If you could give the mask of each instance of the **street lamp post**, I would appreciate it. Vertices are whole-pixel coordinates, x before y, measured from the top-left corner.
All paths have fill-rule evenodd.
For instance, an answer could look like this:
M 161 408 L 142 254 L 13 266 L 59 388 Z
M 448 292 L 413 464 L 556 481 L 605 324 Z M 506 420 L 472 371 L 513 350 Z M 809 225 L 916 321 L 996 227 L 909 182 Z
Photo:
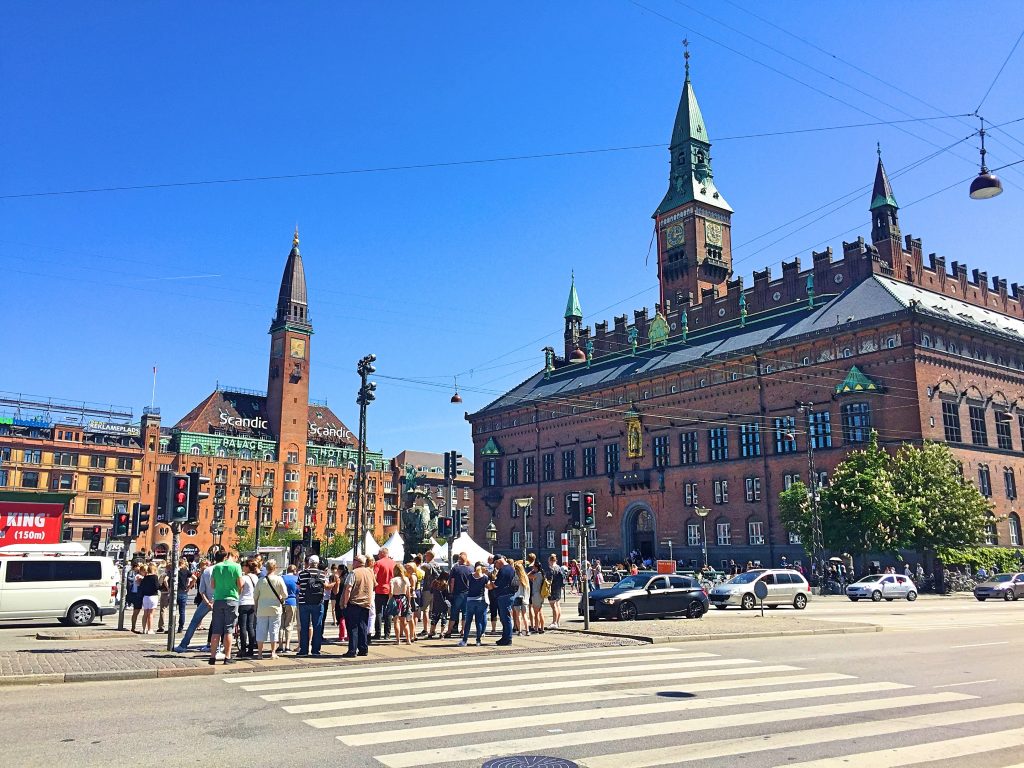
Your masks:
M 493 519 L 492 519 L 488 525 L 486 531 L 486 537 L 489 544 L 491 554 L 494 555 L 494 547 L 497 541 L 498 536 L 498 532 Z
M 673 542 L 670 538 L 661 542 L 663 544 L 667 545 L 669 549 L 670 560 L 674 563 L 675 561 L 673 555 Z
M 521 551 L 523 561 L 525 562 L 527 555 L 527 519 L 531 514 L 533 497 L 517 498 L 515 503 L 521 513 L 523 521 L 523 537 Z
M 357 396 L 357 403 L 360 407 L 359 412 L 359 436 L 356 485 L 357 495 L 353 550 L 355 556 L 361 553 L 360 528 L 362 521 L 363 497 L 366 480 L 365 476 L 366 452 L 366 415 L 367 407 L 375 398 L 376 383 L 367 381 L 368 376 L 377 370 L 373 364 L 376 359 L 376 354 L 369 354 L 360 359 L 357 364 L 357 372 L 360 377 L 360 386 Z
M 706 530 L 706 519 L 710 511 L 710 509 L 706 507 L 701 507 L 699 506 L 695 508 L 695 513 L 701 518 L 702 528 L 702 535 L 701 539 L 702 545 L 702 551 L 703 567 L 707 569 L 708 563 L 708 554 Z
M 824 572 L 823 561 L 824 544 L 819 504 L 820 499 L 817 479 L 814 464 L 814 448 L 815 438 L 812 420 L 812 413 L 813 403 L 796 401 L 797 408 L 805 414 L 806 424 L 807 455 L 809 475 L 808 493 L 811 511 L 812 555 L 812 571 L 816 571 L 820 583 Z
M 256 506 L 256 515 L 254 537 L 254 547 L 256 554 L 259 554 L 261 541 L 261 524 L 263 500 L 272 493 L 273 487 L 265 484 L 257 486 L 250 487 L 250 494 L 257 499 Z

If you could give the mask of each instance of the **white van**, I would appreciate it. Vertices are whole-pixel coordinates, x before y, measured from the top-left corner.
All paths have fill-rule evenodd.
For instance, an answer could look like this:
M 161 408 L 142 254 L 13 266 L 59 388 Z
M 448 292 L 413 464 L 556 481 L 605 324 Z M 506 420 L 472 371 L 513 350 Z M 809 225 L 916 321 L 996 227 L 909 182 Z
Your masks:
M 53 619 L 76 626 L 90 625 L 97 616 L 111 615 L 116 612 L 116 599 L 118 587 L 118 571 L 112 559 L 99 556 L 77 556 L 67 557 L 38 555 L 0 557 L 0 620 Z

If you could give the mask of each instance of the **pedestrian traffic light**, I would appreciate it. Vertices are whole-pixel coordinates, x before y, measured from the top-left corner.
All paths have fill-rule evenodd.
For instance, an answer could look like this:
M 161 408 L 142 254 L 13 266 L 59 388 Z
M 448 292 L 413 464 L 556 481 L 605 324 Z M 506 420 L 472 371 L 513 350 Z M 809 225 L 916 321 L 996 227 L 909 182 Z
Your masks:
M 150 518 L 149 511 L 152 507 L 147 504 L 142 504 L 137 502 L 133 504 L 131 522 L 131 537 L 135 539 L 139 538 L 141 534 L 148 531 Z
M 306 524 L 303 528 L 303 547 L 309 548 L 312 544 L 312 526 Z
M 187 522 L 189 518 L 188 508 L 190 493 L 190 486 L 191 480 L 190 475 L 180 474 L 172 475 L 171 482 L 170 515 L 169 522 Z
M 596 523 L 594 510 L 595 506 L 595 495 L 591 492 L 584 492 L 582 502 L 583 527 L 590 529 L 595 527 Z
M 101 539 L 101 526 L 95 525 L 91 527 L 90 544 L 90 550 L 98 550 Z
M 453 519 L 450 517 L 438 517 L 438 535 L 446 540 L 453 538 Z
M 570 518 L 572 528 L 579 529 L 583 527 L 583 522 L 581 509 L 581 494 L 578 492 L 571 492 L 566 494 L 566 511 Z
M 120 539 L 128 536 L 130 521 L 129 514 L 121 508 L 114 512 L 112 537 L 116 539 Z
M 202 488 L 210 482 L 210 478 L 202 475 L 199 470 L 194 470 L 188 473 L 188 482 L 187 493 L 188 497 L 187 512 L 187 522 L 198 522 L 199 518 L 199 502 L 205 499 L 209 498 L 209 493 Z

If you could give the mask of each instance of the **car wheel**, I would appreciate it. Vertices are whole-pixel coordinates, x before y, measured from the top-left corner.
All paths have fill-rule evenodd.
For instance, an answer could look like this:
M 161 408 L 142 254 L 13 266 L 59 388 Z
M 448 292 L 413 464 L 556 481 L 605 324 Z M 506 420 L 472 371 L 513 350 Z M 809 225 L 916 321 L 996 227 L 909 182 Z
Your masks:
M 802 610 L 806 607 L 807 603 L 807 598 L 805 594 L 797 594 L 794 599 L 793 605 L 796 610 Z
M 907 600 L 911 602 L 915 601 L 917 599 L 918 595 L 915 591 L 910 591 L 907 595 Z
M 748 593 L 743 595 L 741 603 L 741 608 L 745 610 L 750 610 L 754 608 L 756 603 L 755 597 L 752 593 Z
M 873 602 L 878 602 L 882 600 L 882 593 L 877 590 L 872 593 L 871 598 Z
M 986 599 L 986 597 L 980 596 L 976 596 L 976 599 L 981 602 L 984 602 Z
M 848 596 L 850 601 L 855 602 L 859 601 L 859 597 L 852 596 Z
M 91 603 L 84 602 L 80 602 L 75 604 L 70 608 L 67 616 L 68 622 L 74 626 L 82 627 L 90 625 L 96 617 L 96 610 Z
M 728 607 L 725 605 L 715 604 L 715 608 L 719 610 L 724 610 Z
M 704 615 L 705 611 L 703 604 L 697 600 L 692 600 L 687 609 L 686 614 L 687 618 L 694 619 L 699 619 Z
M 625 621 L 632 621 L 637 619 L 637 609 L 634 603 L 625 600 L 619 607 L 619 619 Z
M 1004 592 L 1004 601 L 1012 601 L 1016 599 L 1015 595 L 1012 589 L 1009 589 Z

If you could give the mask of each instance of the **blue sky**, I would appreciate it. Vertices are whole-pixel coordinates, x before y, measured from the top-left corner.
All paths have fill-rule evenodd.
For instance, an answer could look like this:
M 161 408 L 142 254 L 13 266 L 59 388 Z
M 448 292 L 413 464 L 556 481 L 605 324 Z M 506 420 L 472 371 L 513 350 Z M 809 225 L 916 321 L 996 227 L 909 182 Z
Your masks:
M 822 212 L 766 233 L 872 181 L 877 140 L 891 174 L 973 132 L 976 121 L 955 119 L 748 139 L 725 137 L 973 112 L 1024 26 L 1024 4 L 992 1 L 978 14 L 955 2 L 813 4 L 678 0 L 609 0 L 602 2 L 492 4 L 7 3 L 0 26 L 0 195 L 385 167 L 667 143 L 683 77 L 680 39 L 691 39 L 693 81 L 712 138 L 716 184 L 732 205 L 735 272 L 741 275 L 820 248 L 868 234 L 867 195 L 809 225 Z M 655 258 L 647 259 L 652 213 L 667 187 L 668 150 L 653 148 L 555 158 L 258 182 L 38 197 L 0 197 L 0 260 L 4 273 L 3 390 L 131 406 L 137 414 L 150 401 L 151 367 L 159 365 L 157 403 L 172 424 L 217 384 L 265 388 L 268 328 L 293 227 L 299 223 L 315 328 L 311 394 L 328 402 L 355 429 L 356 359 L 370 351 L 379 356 L 379 391 L 370 413 L 370 446 L 388 453 L 472 447 L 463 411 L 477 409 L 542 366 L 542 346 L 559 341 L 571 269 L 589 324 L 655 303 Z M 909 205 L 976 172 L 975 138 L 893 180 L 904 231 L 924 239 L 924 249 L 1024 284 L 1019 255 L 1024 195 L 1024 163 L 1002 172 L 1006 192 L 994 201 L 970 201 L 965 184 Z M 1024 117 L 1022 44 L 980 110 L 992 124 Z M 992 134 L 990 167 L 1024 158 L 1024 121 Z M 456 373 L 466 404 L 448 403 Z

